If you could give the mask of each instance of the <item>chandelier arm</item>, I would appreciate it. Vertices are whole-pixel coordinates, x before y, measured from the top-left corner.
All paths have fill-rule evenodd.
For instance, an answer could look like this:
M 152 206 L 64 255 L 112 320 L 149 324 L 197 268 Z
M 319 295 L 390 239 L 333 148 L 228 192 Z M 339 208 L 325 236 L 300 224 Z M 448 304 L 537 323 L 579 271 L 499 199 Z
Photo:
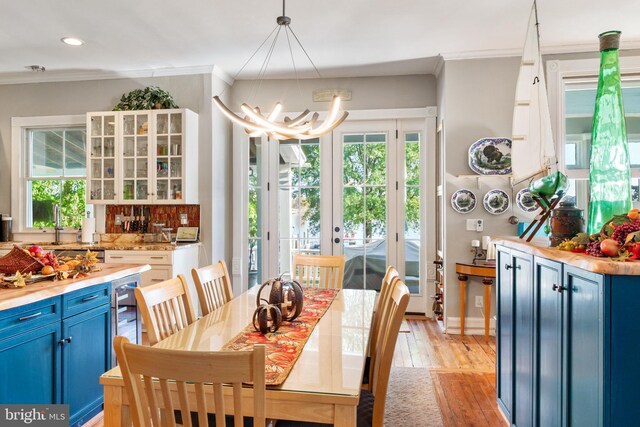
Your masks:
M 316 138 L 324 134 L 328 133 L 332 131 L 341 124 L 345 121 L 349 114 L 349 113 L 345 111 L 340 118 L 339 118 L 324 130 L 322 132 L 318 132 L 313 129 L 302 135 L 296 136 L 300 139 L 306 140 Z
M 284 118 L 284 123 L 288 126 L 294 126 L 302 122 L 310 112 L 310 110 L 306 109 L 300 114 L 300 115 L 292 119 L 291 119 L 287 117 Z
M 240 117 L 226 107 L 219 98 L 217 95 L 213 97 L 214 102 L 221 112 L 228 118 L 232 121 L 239 125 L 252 130 L 257 131 L 265 132 L 265 133 L 270 131 L 270 129 L 260 126 L 250 121 L 244 119 Z
M 340 106 L 340 99 L 338 96 L 334 96 L 330 109 L 327 116 L 321 125 L 316 128 L 314 132 L 324 133 L 325 129 L 329 128 L 336 118 L 338 114 Z
M 310 129 L 312 127 L 307 123 L 295 127 L 283 126 L 278 123 L 276 123 L 269 121 L 261 115 L 255 112 L 251 107 L 246 104 L 242 104 L 241 109 L 249 118 L 259 126 L 262 126 L 272 131 L 278 132 L 284 134 L 291 134 L 304 132 Z
M 317 68 L 315 64 L 309 55 L 297 36 L 289 24 L 288 27 L 294 37 L 305 54 L 309 61 L 312 65 L 316 72 L 319 77 L 322 78 L 322 76 Z

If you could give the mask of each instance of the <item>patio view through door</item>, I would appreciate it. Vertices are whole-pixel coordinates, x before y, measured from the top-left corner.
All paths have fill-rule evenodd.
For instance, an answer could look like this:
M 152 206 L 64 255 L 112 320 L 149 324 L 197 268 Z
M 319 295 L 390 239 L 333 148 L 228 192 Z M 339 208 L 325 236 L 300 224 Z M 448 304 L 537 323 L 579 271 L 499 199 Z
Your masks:
M 249 287 L 291 270 L 292 254 L 345 255 L 344 288 L 378 290 L 388 265 L 396 266 L 412 294 L 409 311 L 426 312 L 426 206 L 421 200 L 421 189 L 426 188 L 424 133 L 424 120 L 385 120 L 379 121 L 346 122 L 331 134 L 308 141 L 295 140 L 277 141 L 251 137 L 249 155 Z

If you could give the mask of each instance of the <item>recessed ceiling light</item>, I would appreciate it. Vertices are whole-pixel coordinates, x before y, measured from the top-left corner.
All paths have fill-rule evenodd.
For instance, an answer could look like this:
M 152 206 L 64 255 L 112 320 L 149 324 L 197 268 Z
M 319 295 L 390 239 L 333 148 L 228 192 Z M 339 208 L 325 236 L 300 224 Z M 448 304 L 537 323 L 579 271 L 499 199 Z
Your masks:
M 79 46 L 84 44 L 84 41 L 80 39 L 71 37 L 63 37 L 60 41 L 68 45 L 75 46 Z

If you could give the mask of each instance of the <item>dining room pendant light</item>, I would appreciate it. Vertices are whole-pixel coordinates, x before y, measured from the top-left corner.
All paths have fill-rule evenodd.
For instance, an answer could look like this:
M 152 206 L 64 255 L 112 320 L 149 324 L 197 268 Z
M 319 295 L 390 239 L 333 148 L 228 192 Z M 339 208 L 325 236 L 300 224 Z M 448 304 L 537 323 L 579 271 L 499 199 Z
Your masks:
M 340 96 L 334 96 L 332 102 L 324 120 L 318 123 L 320 114 L 316 112 L 312 113 L 309 109 L 304 110 L 299 116 L 292 118 L 286 117 L 281 121 L 276 120 L 283 108 L 277 101 L 270 113 L 263 113 L 259 107 L 254 107 L 245 102 L 240 107 L 243 116 L 237 114 L 228 108 L 222 101 L 219 96 L 213 96 L 213 102 L 228 119 L 244 128 L 246 133 L 253 137 L 263 135 L 279 140 L 296 139 L 305 140 L 315 138 L 332 131 L 346 119 L 349 113 L 341 110 L 341 100 Z M 259 87 L 264 77 L 275 48 L 280 33 L 284 30 L 296 78 L 299 82 L 298 74 L 291 45 L 291 37 L 296 41 L 313 67 L 318 77 L 322 77 L 317 68 L 290 25 L 292 19 L 285 15 L 285 0 L 283 0 L 282 16 L 277 17 L 277 25 L 253 53 L 234 77 L 234 81 L 251 60 L 266 43 L 270 41 L 269 48 L 264 59 L 258 75 L 257 83 Z

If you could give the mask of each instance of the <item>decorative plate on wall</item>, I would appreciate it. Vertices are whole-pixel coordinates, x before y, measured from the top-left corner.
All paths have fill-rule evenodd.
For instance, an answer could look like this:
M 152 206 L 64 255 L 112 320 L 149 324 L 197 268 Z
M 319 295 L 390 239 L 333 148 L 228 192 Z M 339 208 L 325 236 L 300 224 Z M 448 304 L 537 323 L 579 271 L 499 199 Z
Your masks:
M 490 213 L 496 215 L 504 213 L 509 207 L 510 203 L 509 197 L 506 192 L 500 189 L 493 189 L 486 193 L 483 199 L 483 205 L 486 210 Z
M 522 188 L 516 195 L 516 203 L 519 208 L 526 212 L 532 212 L 536 211 L 539 207 L 533 198 L 528 188 Z
M 477 202 L 475 194 L 471 191 L 467 189 L 460 189 L 453 193 L 451 197 L 451 204 L 453 208 L 456 212 L 463 213 L 468 213 L 474 210 L 476 206 Z
M 511 174 L 511 147 L 512 141 L 507 138 L 482 138 L 471 145 L 469 149 L 469 167 L 475 172 L 482 175 L 506 175 Z

